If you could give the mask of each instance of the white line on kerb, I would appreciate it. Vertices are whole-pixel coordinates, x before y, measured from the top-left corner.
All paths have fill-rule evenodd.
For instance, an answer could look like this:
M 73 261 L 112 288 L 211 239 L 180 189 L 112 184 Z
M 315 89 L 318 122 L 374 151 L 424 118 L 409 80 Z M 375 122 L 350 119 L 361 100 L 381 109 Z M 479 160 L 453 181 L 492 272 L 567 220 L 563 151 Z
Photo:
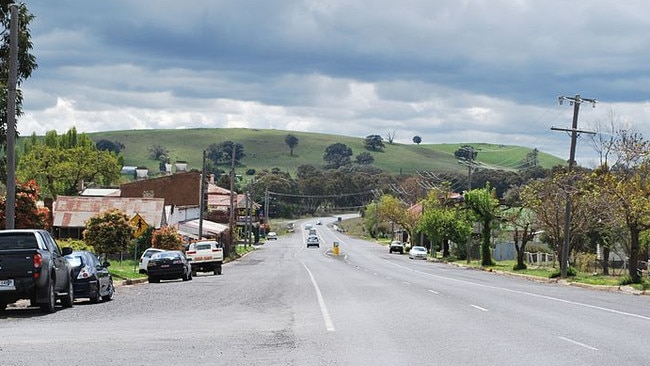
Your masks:
M 479 306 L 475 305 L 469 305 L 472 307 L 482 311 L 487 312 L 488 310 Z
M 327 308 L 324 301 L 322 294 L 316 281 L 314 277 L 309 269 L 305 264 L 301 262 L 301 263 L 308 273 L 315 289 L 320 308 L 325 324 L 327 331 L 335 332 L 335 328 L 333 324 Z
M 570 343 L 586 348 L 592 350 L 597 351 L 598 349 L 596 348 L 574 340 L 564 337 L 560 336 L 559 338 Z

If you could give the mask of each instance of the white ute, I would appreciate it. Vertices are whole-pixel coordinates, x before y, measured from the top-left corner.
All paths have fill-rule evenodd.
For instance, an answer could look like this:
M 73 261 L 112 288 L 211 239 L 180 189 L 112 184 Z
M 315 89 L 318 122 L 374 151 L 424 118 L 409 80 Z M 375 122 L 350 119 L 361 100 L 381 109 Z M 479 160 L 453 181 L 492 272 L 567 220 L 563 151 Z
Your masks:
M 195 276 L 197 272 L 207 272 L 212 271 L 216 275 L 221 275 L 222 271 L 223 255 L 223 249 L 221 244 L 216 241 L 199 241 L 190 244 L 185 254 L 191 265 L 192 276 Z

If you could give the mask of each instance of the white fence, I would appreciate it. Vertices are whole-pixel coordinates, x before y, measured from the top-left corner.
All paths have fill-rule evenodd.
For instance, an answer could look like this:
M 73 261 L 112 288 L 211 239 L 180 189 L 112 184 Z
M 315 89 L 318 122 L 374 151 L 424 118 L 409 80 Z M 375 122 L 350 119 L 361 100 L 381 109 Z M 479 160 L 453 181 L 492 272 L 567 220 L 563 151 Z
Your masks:
M 535 253 L 529 252 L 525 252 L 526 262 L 530 264 L 534 264 L 538 266 L 552 266 L 556 259 L 554 254 L 552 253 L 537 252 Z

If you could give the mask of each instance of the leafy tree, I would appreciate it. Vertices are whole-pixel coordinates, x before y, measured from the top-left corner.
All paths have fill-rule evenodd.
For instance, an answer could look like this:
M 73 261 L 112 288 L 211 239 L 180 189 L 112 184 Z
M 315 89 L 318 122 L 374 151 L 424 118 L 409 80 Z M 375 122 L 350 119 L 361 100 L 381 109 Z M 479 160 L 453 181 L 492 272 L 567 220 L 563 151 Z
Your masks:
M 364 147 L 369 150 L 374 151 L 381 151 L 385 146 L 383 142 L 383 138 L 379 135 L 370 135 L 365 138 L 364 143 Z
M 500 218 L 499 201 L 496 197 L 495 191 L 488 183 L 484 188 L 472 190 L 464 193 L 465 204 L 476 216 L 482 226 L 482 235 L 481 256 L 483 266 L 490 266 L 494 264 L 491 257 L 491 249 L 490 245 L 491 231 L 493 223 Z
M 44 140 L 44 144 L 30 145 L 25 153 L 21 158 L 18 165 L 17 176 L 22 180 L 36 179 L 46 195 L 54 198 L 59 194 L 72 195 L 77 195 L 82 184 L 88 184 L 109 185 L 119 179 L 121 166 L 117 156 L 107 151 L 98 151 L 93 143 L 83 135 L 78 146 L 68 147 L 56 147 L 48 146 L 48 139 Z M 91 144 L 85 142 L 89 140 Z
M 151 238 L 152 247 L 167 250 L 182 250 L 183 248 L 182 238 L 175 228 L 170 226 L 166 226 L 156 230 L 154 230 L 152 234 L 152 240 Z
M 412 240 L 412 234 L 417 224 L 418 216 L 414 213 L 408 210 L 408 208 L 405 204 L 395 197 L 390 195 L 384 195 L 380 198 L 379 207 L 379 215 L 382 219 L 389 220 L 401 226 L 409 235 L 409 240 Z
M 520 169 L 532 168 L 538 166 L 539 162 L 538 154 L 539 152 L 537 148 L 536 148 L 531 151 L 531 152 L 527 153 L 520 165 Z
M 373 163 L 374 162 L 374 158 L 371 153 L 365 152 L 363 152 L 358 155 L 357 155 L 355 159 L 357 164 L 364 165 L 369 165 Z
M 117 155 L 118 154 L 125 148 L 124 144 L 120 142 L 116 141 L 111 141 L 104 139 L 100 139 L 96 144 L 97 150 L 102 151 L 108 151 L 113 153 Z
M 105 255 L 118 253 L 126 250 L 130 241 L 133 237 L 134 229 L 129 223 L 129 219 L 125 213 L 117 209 L 110 209 L 91 218 L 86 222 L 86 227 L 83 233 L 84 240 L 96 250 L 98 254 Z
M 417 136 L 414 136 L 412 140 L 415 144 L 419 145 L 422 141 L 422 138 L 420 136 L 416 135 Z
M 605 178 L 605 189 L 615 199 L 610 201 L 614 208 L 617 216 L 621 218 L 629 233 L 629 275 L 634 283 L 639 283 L 641 279 L 638 270 L 638 263 L 641 258 L 640 243 L 640 238 L 642 233 L 650 229 L 650 161 L 646 161 L 628 173 L 608 174 Z
M 0 0 L 0 21 L 4 30 L 2 33 L 2 40 L 0 46 L 0 80 L 2 80 L 0 90 L 0 149 L 2 152 L 0 159 L 0 178 L 4 183 L 7 174 L 6 159 L 7 137 L 7 103 L 8 89 L 5 82 L 9 79 L 9 73 L 10 43 L 9 45 L 11 16 L 10 5 L 16 2 L 12 0 Z M 23 95 L 20 86 L 24 80 L 30 77 L 32 72 L 37 68 L 36 57 L 30 52 L 33 48 L 29 26 L 34 17 L 28 10 L 25 4 L 19 4 L 18 39 L 18 52 L 16 102 L 16 117 L 22 116 Z
M 39 208 L 36 203 L 39 199 L 40 190 L 38 185 L 35 180 L 31 180 L 23 184 L 17 183 L 16 188 L 15 217 L 15 228 L 19 229 L 28 228 L 49 228 L 49 223 L 48 219 L 50 214 L 49 209 L 45 208 Z M 5 227 L 6 223 L 5 219 L 6 205 L 6 195 L 0 199 L 0 226 Z
M 154 145 L 148 148 L 149 156 L 151 159 L 156 160 L 163 160 L 168 158 L 169 156 L 169 150 L 166 148 L 160 145 Z
M 466 161 L 475 161 L 478 154 L 478 151 L 471 146 L 469 145 L 463 145 L 458 149 L 454 152 L 454 156 L 458 159 Z
M 432 243 L 432 247 L 431 251 L 433 255 L 435 247 L 442 248 L 444 257 L 449 256 L 449 240 L 458 243 L 465 243 L 468 239 L 472 232 L 472 225 L 462 213 L 457 209 L 444 204 L 440 199 L 438 191 L 432 190 L 426 200 L 422 202 L 425 207 L 416 228 L 425 233 Z
M 352 149 L 348 147 L 342 143 L 337 143 L 330 145 L 326 148 L 324 153 L 323 158 L 326 162 L 326 169 L 336 169 L 340 167 L 345 166 L 350 164 L 350 158 L 353 154 Z
M 245 157 L 244 149 L 243 145 L 239 143 L 235 143 L 231 141 L 224 141 L 220 143 L 214 143 L 208 146 L 206 150 L 206 158 L 212 161 L 216 165 L 224 164 L 226 165 L 230 165 L 232 161 L 233 151 L 234 149 L 234 154 L 235 164 L 240 164 L 241 159 Z
M 299 139 L 295 136 L 291 134 L 287 134 L 285 137 L 285 143 L 290 149 L 290 155 L 293 156 L 293 152 L 295 147 L 298 145 L 299 141 Z

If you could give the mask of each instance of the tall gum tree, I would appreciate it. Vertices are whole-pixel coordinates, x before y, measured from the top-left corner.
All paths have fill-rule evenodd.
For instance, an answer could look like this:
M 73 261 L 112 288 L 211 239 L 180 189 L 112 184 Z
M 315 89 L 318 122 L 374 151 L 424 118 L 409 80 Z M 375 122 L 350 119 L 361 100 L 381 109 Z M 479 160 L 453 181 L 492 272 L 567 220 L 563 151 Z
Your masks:
M 483 266 L 490 266 L 494 264 L 491 257 L 491 249 L 490 244 L 492 224 L 499 219 L 501 213 L 499 200 L 496 197 L 495 189 L 490 186 L 487 182 L 484 188 L 476 189 L 464 193 L 465 206 L 472 211 L 482 226 L 481 262 Z

